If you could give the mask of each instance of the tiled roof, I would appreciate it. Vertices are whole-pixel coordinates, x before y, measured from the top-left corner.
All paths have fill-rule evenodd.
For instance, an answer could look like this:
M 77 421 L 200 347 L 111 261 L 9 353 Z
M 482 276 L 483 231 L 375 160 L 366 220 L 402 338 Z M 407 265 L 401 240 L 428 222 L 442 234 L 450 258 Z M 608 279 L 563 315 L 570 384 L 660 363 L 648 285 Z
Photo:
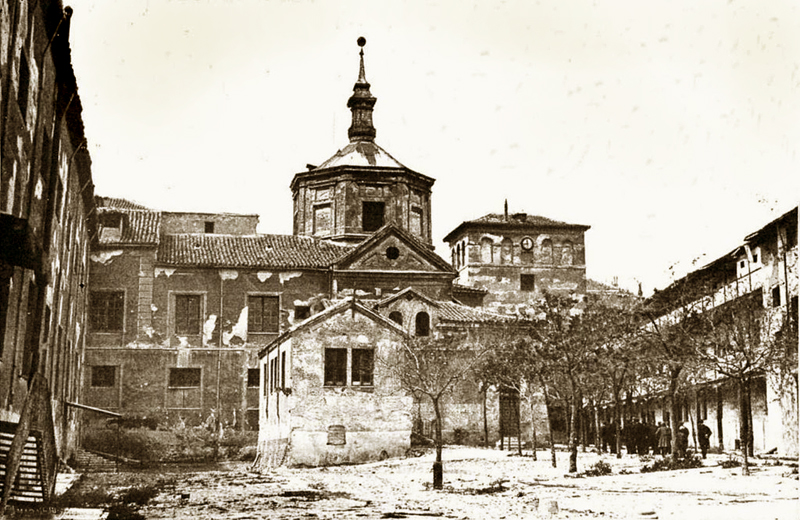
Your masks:
M 121 237 L 121 242 L 133 244 L 157 244 L 159 240 L 161 221 L 161 213 L 153 211 L 130 210 L 123 213 L 123 227 Z
M 499 224 L 529 226 L 556 227 L 565 227 L 580 226 L 580 225 L 557 221 L 546 217 L 540 216 L 518 213 L 514 214 L 510 214 L 507 219 L 504 214 L 488 214 L 476 219 L 464 223 L 487 224 Z
M 95 198 L 97 207 L 111 208 L 115 209 L 132 210 L 150 210 L 150 208 L 144 206 L 134 202 L 119 198 L 96 196 Z
M 177 234 L 162 236 L 156 260 L 161 264 L 206 267 L 300 268 L 326 268 L 351 250 L 352 246 L 339 245 L 304 236 L 284 235 L 243 235 L 191 234 Z
M 375 143 L 370 141 L 358 141 L 350 143 L 315 169 L 333 168 L 339 166 L 352 166 L 383 167 L 400 168 L 405 169 L 405 167 L 379 146 Z
M 440 321 L 445 322 L 472 323 L 491 323 L 495 324 L 512 323 L 520 322 L 522 320 L 516 316 L 504 315 L 491 312 L 474 307 L 467 306 L 453 302 L 445 301 L 440 301 L 439 316 Z

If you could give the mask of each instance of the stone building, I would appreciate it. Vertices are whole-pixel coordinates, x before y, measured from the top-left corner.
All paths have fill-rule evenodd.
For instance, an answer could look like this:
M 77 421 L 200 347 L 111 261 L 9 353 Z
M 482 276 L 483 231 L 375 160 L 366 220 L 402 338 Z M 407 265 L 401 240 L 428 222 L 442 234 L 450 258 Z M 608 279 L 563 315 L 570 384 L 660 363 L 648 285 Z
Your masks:
M 69 37 L 71 10 L 59 1 L 17 1 L 0 3 L 0 121 L 2 137 L 0 183 L 0 466 L 2 470 L 0 516 L 8 501 L 24 503 L 45 501 L 53 491 L 58 461 L 68 459 L 76 447 L 79 420 L 74 405 L 79 399 L 84 344 L 89 242 L 97 232 L 90 158 L 85 143 L 81 103 L 70 58 Z M 35 460 L 21 460 L 23 450 L 36 454 Z
M 668 323 L 672 316 L 679 316 L 678 303 L 684 295 L 696 295 L 683 302 L 712 313 L 717 309 L 741 304 L 750 298 L 763 308 L 763 319 L 760 326 L 761 344 L 751 348 L 775 348 L 775 335 L 786 334 L 795 339 L 793 345 L 789 342 L 785 355 L 788 362 L 769 370 L 760 369 L 754 370 L 746 393 L 744 411 L 752 432 L 751 447 L 754 452 L 775 451 L 778 455 L 798 457 L 798 419 L 797 344 L 798 300 L 797 242 L 798 210 L 794 208 L 745 238 L 742 244 L 702 268 L 688 274 L 651 298 L 650 302 L 662 302 L 667 312 L 658 318 Z M 686 423 L 692 433 L 700 419 L 712 430 L 711 445 L 726 450 L 738 449 L 742 443 L 740 432 L 740 385 L 717 371 L 707 370 L 694 375 L 694 382 L 683 389 L 680 396 L 678 422 Z M 669 423 L 669 399 L 664 395 L 644 392 L 633 400 L 632 413 L 643 420 Z
M 508 214 L 507 208 L 504 214 L 489 214 L 477 219 L 461 223 L 443 239 L 450 247 L 452 263 L 458 273 L 457 283 L 461 286 L 486 290 L 483 302 L 486 307 L 495 311 L 511 314 L 525 314 L 530 303 L 542 297 L 543 291 L 551 291 L 582 294 L 586 294 L 586 268 L 584 234 L 590 226 L 560 222 L 544 217 L 518 213 Z

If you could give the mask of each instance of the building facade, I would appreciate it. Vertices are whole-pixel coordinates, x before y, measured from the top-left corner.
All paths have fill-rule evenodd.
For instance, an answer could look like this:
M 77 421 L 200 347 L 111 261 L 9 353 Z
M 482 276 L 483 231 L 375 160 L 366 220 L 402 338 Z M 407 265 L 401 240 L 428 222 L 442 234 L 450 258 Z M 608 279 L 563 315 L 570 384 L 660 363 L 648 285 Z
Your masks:
M 721 309 L 737 306 L 742 309 L 739 322 L 755 321 L 759 340 L 746 348 L 774 361 L 768 366 L 757 366 L 747 374 L 748 383 L 745 387 L 718 369 L 708 368 L 696 371 L 680 393 L 677 419 L 693 432 L 701 419 L 712 430 L 711 445 L 723 450 L 739 449 L 744 443 L 741 433 L 741 423 L 743 414 L 751 432 L 749 442 L 752 452 L 773 452 L 779 455 L 796 458 L 798 454 L 798 421 L 797 344 L 798 299 L 797 244 L 798 209 L 794 208 L 745 238 L 742 244 L 702 268 L 688 274 L 651 298 L 651 302 L 666 303 L 661 307 L 669 311 L 658 318 L 666 324 L 672 323 L 685 307 L 693 307 L 711 315 Z M 632 403 L 632 415 L 644 421 L 669 423 L 670 399 L 663 394 L 641 393 Z M 757 318 L 750 316 L 748 311 L 751 301 L 758 312 Z
M 0 11 L 0 96 L 2 152 L 0 178 L 0 333 L 0 436 L 8 450 L 2 450 L 4 473 L 1 511 L 9 501 L 32 502 L 45 501 L 53 490 L 58 459 L 67 460 L 75 448 L 78 434 L 78 411 L 70 405 L 79 402 L 87 299 L 89 243 L 97 232 L 90 158 L 86 150 L 81 105 L 70 57 L 69 32 L 72 10 L 58 1 L 30 1 L 3 2 Z M 36 464 L 20 463 L 23 449 L 37 452 Z M 28 491 L 21 490 L 14 482 L 17 476 L 32 483 Z
M 501 313 L 526 315 L 531 303 L 541 298 L 544 291 L 567 293 L 586 294 L 586 268 L 584 234 L 590 226 L 560 222 L 544 217 L 518 213 L 508 214 L 507 209 L 504 214 L 489 214 L 477 219 L 463 222 L 443 239 L 450 247 L 452 265 L 458 270 L 458 285 L 487 291 L 482 303 L 488 308 Z

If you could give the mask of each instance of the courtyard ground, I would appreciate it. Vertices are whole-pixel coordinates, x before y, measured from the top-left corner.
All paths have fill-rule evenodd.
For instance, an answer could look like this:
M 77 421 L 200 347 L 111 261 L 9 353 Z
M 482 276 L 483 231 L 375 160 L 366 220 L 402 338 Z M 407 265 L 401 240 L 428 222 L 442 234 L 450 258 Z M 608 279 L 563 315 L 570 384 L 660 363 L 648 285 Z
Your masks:
M 148 519 L 189 518 L 196 520 L 294 519 L 449 518 L 462 519 L 599 518 L 720 519 L 800 519 L 798 495 L 797 465 L 758 460 L 750 476 L 741 476 L 741 467 L 726 469 L 719 465 L 728 455 L 710 455 L 701 469 L 639 473 L 645 461 L 636 456 L 615 457 L 590 453 L 579 453 L 579 471 L 584 471 L 601 459 L 612 465 L 612 475 L 580 478 L 566 475 L 568 453 L 558 452 L 558 468 L 552 469 L 549 452 L 538 451 L 538 461 L 500 450 L 454 447 L 444 449 L 445 490 L 430 490 L 432 454 L 360 465 L 314 468 L 281 468 L 261 473 L 253 472 L 247 463 L 230 463 L 216 469 L 199 471 L 171 470 L 87 475 L 87 483 L 95 480 L 101 485 L 122 487 L 162 479 L 161 492 L 139 511 Z

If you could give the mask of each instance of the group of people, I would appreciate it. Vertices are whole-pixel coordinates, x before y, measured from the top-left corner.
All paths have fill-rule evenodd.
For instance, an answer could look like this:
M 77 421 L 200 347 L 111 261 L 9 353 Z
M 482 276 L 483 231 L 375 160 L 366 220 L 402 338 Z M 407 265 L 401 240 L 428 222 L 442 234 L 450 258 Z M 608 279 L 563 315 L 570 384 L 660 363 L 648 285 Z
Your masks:
M 647 455 L 651 452 L 665 456 L 672 453 L 672 431 L 670 427 L 661 421 L 658 426 L 642 422 L 635 418 L 621 429 L 621 441 L 625 446 L 629 454 Z M 601 426 L 601 452 L 616 453 L 616 434 L 617 426 L 614 421 Z M 697 442 L 703 458 L 705 459 L 710 445 L 711 429 L 700 419 L 697 430 Z M 676 437 L 676 451 L 679 458 L 686 458 L 689 442 L 689 429 L 684 422 L 678 429 Z

